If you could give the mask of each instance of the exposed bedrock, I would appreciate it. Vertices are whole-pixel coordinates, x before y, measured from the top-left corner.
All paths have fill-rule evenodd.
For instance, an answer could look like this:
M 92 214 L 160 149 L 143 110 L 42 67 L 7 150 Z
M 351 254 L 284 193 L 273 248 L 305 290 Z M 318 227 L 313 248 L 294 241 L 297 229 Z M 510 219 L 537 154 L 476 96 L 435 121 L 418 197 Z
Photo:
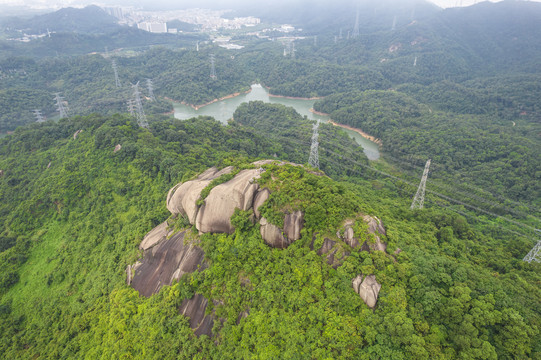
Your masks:
M 131 286 L 135 289 L 142 295 L 148 297 L 156 293 L 165 285 L 171 285 L 172 282 L 178 280 L 184 274 L 193 272 L 206 267 L 203 250 L 194 244 L 184 244 L 185 232 L 180 232 L 175 234 L 170 239 L 162 238 L 151 247 L 147 247 L 144 253 L 143 259 L 135 265 L 129 268 L 128 283 L 131 276 Z M 164 225 L 162 224 L 149 233 L 159 233 L 160 229 Z
M 205 315 L 205 312 L 208 305 L 208 301 L 202 294 L 196 294 L 191 298 L 183 301 L 179 309 L 179 313 L 189 318 L 189 323 L 191 328 L 196 336 L 207 335 L 212 337 L 212 329 L 214 325 L 214 314 Z
M 244 211 L 252 208 L 255 194 L 260 186 L 253 181 L 260 176 L 260 169 L 247 169 L 241 171 L 232 179 L 215 187 L 211 190 L 204 203 L 199 210 L 195 223 L 197 229 L 204 233 L 234 233 L 234 228 L 229 220 L 233 214 L 236 208 Z
M 261 218 L 260 223 L 260 233 L 265 242 L 270 246 L 283 249 L 288 247 L 293 242 L 301 238 L 301 231 L 304 224 L 304 215 L 301 211 L 297 211 L 290 214 L 286 214 L 284 218 L 284 228 L 282 229 L 277 226 L 270 223 L 265 218 Z
M 381 235 L 386 235 L 386 231 L 380 219 L 369 215 L 363 215 L 362 219 L 368 226 L 367 234 L 373 236 L 373 241 L 364 241 L 361 245 L 359 241 L 359 237 L 355 236 L 353 228 L 355 224 L 355 221 L 350 219 L 346 220 L 342 229 L 343 235 L 340 234 L 340 230 L 337 234 L 344 242 L 353 248 L 361 247 L 361 250 L 366 251 L 386 251 L 387 244 L 381 240 Z
M 381 286 L 376 280 L 375 275 L 369 275 L 363 278 L 362 274 L 358 276 L 352 280 L 352 285 L 354 290 L 369 307 L 373 309 L 376 307 L 377 300 Z
M 284 214 L 284 228 L 279 228 L 261 217 L 260 208 L 268 199 L 271 193 L 268 188 L 260 189 L 256 181 L 264 171 L 260 166 L 273 162 L 272 160 L 263 160 L 252 163 L 260 168 L 242 170 L 231 179 L 212 188 L 200 206 L 201 192 L 215 179 L 225 174 L 231 173 L 233 167 L 228 167 L 219 171 L 215 168 L 210 168 L 193 180 L 178 184 L 170 190 L 167 196 L 167 208 L 171 213 L 185 215 L 191 223 L 202 233 L 233 233 L 234 229 L 230 219 L 236 209 L 245 210 L 253 209 L 255 218 L 260 220 L 262 238 L 271 246 L 282 248 L 289 246 L 293 242 L 301 238 L 300 234 L 304 224 L 304 214 L 300 211 Z M 145 243 L 154 241 L 158 237 L 162 236 L 163 231 L 157 230 L 157 234 L 147 235 L 149 239 Z

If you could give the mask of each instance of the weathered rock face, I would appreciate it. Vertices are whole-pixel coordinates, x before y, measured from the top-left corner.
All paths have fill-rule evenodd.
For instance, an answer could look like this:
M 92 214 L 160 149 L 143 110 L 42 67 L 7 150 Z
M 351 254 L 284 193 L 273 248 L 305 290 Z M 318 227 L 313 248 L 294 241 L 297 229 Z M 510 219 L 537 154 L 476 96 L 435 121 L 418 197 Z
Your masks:
M 284 234 L 291 242 L 300 239 L 301 235 L 300 233 L 303 227 L 304 223 L 304 214 L 300 211 L 296 211 L 291 214 L 286 214 L 284 221 Z
M 317 254 L 321 256 L 326 254 L 326 260 L 327 264 L 331 266 L 335 269 L 342 265 L 345 258 L 351 254 L 348 252 L 342 252 L 336 241 L 334 241 L 328 238 L 324 238 L 323 244 L 319 250 L 317 250 Z M 310 246 L 313 251 L 314 249 L 315 236 Z
M 259 209 L 262 204 L 268 199 L 270 195 L 270 191 L 268 188 L 264 188 L 257 192 L 257 194 L 255 195 L 253 207 L 254 211 L 254 215 L 255 215 L 257 219 L 259 219 L 261 215 Z
M 163 285 L 171 285 L 172 282 L 179 279 L 183 274 L 192 272 L 206 267 L 203 250 L 196 245 L 184 243 L 185 232 L 180 232 L 167 239 L 162 238 L 163 232 L 154 229 L 151 233 L 156 230 L 154 238 L 161 237 L 161 240 L 145 250 L 144 256 L 139 265 L 131 267 L 130 271 L 134 274 L 130 285 L 142 295 L 147 297 L 158 292 Z M 149 241 L 145 247 L 152 242 Z
M 362 275 L 358 275 L 357 277 L 352 280 L 352 285 L 355 292 L 359 294 L 361 298 L 366 304 L 368 306 L 373 309 L 376 307 L 377 300 L 381 286 L 376 280 L 375 275 L 368 275 L 363 279 Z
M 260 174 L 260 169 L 247 169 L 240 172 L 231 180 L 217 186 L 212 189 L 199 210 L 195 223 L 197 229 L 201 232 L 205 233 L 209 232 L 214 233 L 233 233 L 234 229 L 230 221 L 231 216 L 233 215 L 236 208 L 244 211 L 252 208 L 254 197 L 259 187 L 254 181 Z
M 284 237 L 280 228 L 268 222 L 265 218 L 261 218 L 260 223 L 260 233 L 264 241 L 269 245 L 276 248 L 282 248 L 280 249 L 286 248 L 290 244 L 285 237 Z
M 366 240 L 361 246 L 361 250 L 366 251 L 386 251 L 386 244 L 381 239 L 380 235 L 386 235 L 386 231 L 380 219 L 367 215 L 363 215 L 362 218 L 364 222 L 368 224 L 368 234 L 373 234 L 375 242 L 369 244 Z M 337 234 L 344 242 L 353 248 L 360 247 L 359 238 L 355 237 L 353 227 L 355 223 L 354 220 L 349 219 L 345 221 L 343 229 L 343 234 L 342 236 L 338 230 Z
M 355 238 L 353 229 L 354 221 L 352 220 L 347 220 L 344 226 L 344 240 L 347 244 L 353 248 L 356 248 L 359 244 L 358 238 Z
M 245 211 L 253 208 L 256 219 L 260 219 L 262 237 L 269 245 L 280 248 L 284 248 L 301 237 L 301 233 L 304 223 L 304 215 L 300 210 L 284 216 L 284 228 L 280 229 L 261 217 L 259 209 L 269 197 L 271 193 L 268 188 L 260 189 L 255 181 L 264 170 L 260 168 L 242 170 L 230 180 L 211 189 L 201 206 L 196 205 L 203 189 L 209 185 L 211 181 L 232 171 L 232 166 L 219 171 L 215 168 L 210 168 L 193 180 L 177 185 L 169 190 L 167 197 L 167 208 L 171 213 L 185 215 L 191 223 L 202 233 L 233 233 L 234 229 L 230 220 L 236 208 Z M 252 163 L 257 167 L 273 162 L 273 160 L 263 160 Z M 156 236 L 162 236 L 157 229 L 157 235 L 147 235 L 152 239 Z
M 189 323 L 192 330 L 193 328 L 195 336 L 207 335 L 212 337 L 212 329 L 214 325 L 214 315 L 205 315 L 205 312 L 208 305 L 208 301 L 202 294 L 196 294 L 190 299 L 185 299 L 180 306 L 179 311 L 181 314 L 189 318 Z
M 213 180 L 232 171 L 234 167 L 227 167 L 219 171 L 214 167 L 208 169 L 197 177 L 197 179 L 178 184 L 169 191 L 167 198 L 167 209 L 173 214 L 179 214 L 186 215 L 191 223 L 194 225 L 199 208 L 196 203 L 200 196 L 202 190 Z
M 376 217 L 368 216 L 370 215 L 366 215 L 362 218 L 368 225 L 368 232 L 374 236 L 375 240 L 375 244 L 368 244 L 366 241 L 362 246 L 362 250 L 371 251 L 386 251 L 387 245 L 381 240 L 380 235 L 386 235 L 386 231 L 380 219 Z
M 304 215 L 301 211 L 297 211 L 291 214 L 286 214 L 284 218 L 284 228 L 283 230 L 276 226 L 268 222 L 266 218 L 261 218 L 260 223 L 260 233 L 265 242 L 272 247 L 283 249 L 288 247 L 293 242 L 301 238 L 301 234 L 300 233 L 304 224 Z
M 153 246 L 157 243 L 165 239 L 171 234 L 171 230 L 168 229 L 167 221 L 166 221 L 156 227 L 147 234 L 144 238 L 139 247 L 142 250 L 146 250 Z

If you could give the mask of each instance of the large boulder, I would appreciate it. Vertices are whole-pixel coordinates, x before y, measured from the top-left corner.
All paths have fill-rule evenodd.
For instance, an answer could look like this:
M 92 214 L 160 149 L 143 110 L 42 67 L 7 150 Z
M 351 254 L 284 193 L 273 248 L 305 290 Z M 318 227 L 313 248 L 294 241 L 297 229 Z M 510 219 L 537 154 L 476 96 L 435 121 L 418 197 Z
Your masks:
M 143 259 L 135 265 L 128 268 L 128 283 L 142 295 L 148 297 L 156 293 L 165 285 L 171 285 L 172 282 L 178 280 L 183 274 L 206 268 L 206 264 L 204 261 L 204 253 L 201 248 L 193 244 L 184 244 L 185 231 L 175 234 L 171 238 L 162 239 L 144 252 Z
M 170 190 L 167 197 L 167 209 L 173 214 L 181 214 L 187 216 L 189 221 L 193 224 L 195 222 L 198 210 L 197 200 L 200 198 L 201 191 L 213 180 L 232 171 L 233 167 L 229 166 L 219 171 L 214 167 L 208 169 L 197 177 L 195 180 L 191 180 L 177 185 Z
M 284 228 L 282 229 L 275 225 L 270 223 L 265 218 L 261 218 L 260 223 L 260 233 L 265 242 L 272 247 L 283 249 L 288 247 L 293 242 L 301 238 L 301 234 L 300 234 L 304 224 L 304 215 L 301 211 L 297 211 L 291 214 L 286 214 L 284 218 Z
M 300 234 L 304 224 L 304 216 L 303 212 L 299 211 L 294 212 L 286 215 L 284 219 L 284 233 L 287 238 L 292 242 L 300 239 L 301 235 Z
M 376 217 L 373 217 L 368 215 L 364 215 L 362 220 L 368 224 L 368 233 L 373 235 L 375 240 L 372 244 L 365 241 L 362 246 L 362 250 L 369 251 L 381 251 L 385 252 L 387 247 L 386 243 L 382 241 L 380 236 L 382 235 L 386 236 L 386 231 L 380 219 Z
M 215 187 L 211 190 L 204 203 L 199 210 L 195 223 L 197 229 L 203 233 L 234 233 L 234 228 L 230 220 L 236 208 L 245 211 L 253 207 L 254 197 L 259 187 L 259 185 L 253 181 L 260 177 L 260 169 L 247 169 L 241 171 L 232 179 Z
M 273 247 L 282 249 L 287 247 L 291 244 L 284 236 L 281 229 L 277 226 L 268 222 L 266 218 L 261 218 L 260 223 L 260 233 L 264 241 L 269 245 Z
M 189 323 L 191 328 L 196 336 L 206 335 L 210 337 L 212 334 L 212 329 L 214 325 L 214 318 L 213 314 L 205 315 L 205 312 L 208 305 L 208 301 L 202 294 L 195 294 L 192 298 L 183 300 L 179 308 L 179 313 L 189 318 Z
M 364 278 L 364 281 L 362 275 L 358 275 L 357 277 L 352 280 L 352 285 L 355 292 L 359 295 L 366 305 L 373 309 L 375 308 L 381 286 L 376 280 L 375 275 L 369 275 Z
M 167 238 L 172 232 L 169 228 L 167 220 L 156 227 L 147 234 L 144 238 L 139 247 L 142 250 L 146 250 L 150 248 L 159 242 Z
M 354 232 L 353 228 L 354 222 L 353 220 L 346 220 L 345 224 L 344 225 L 344 234 L 343 238 L 346 243 L 353 248 L 355 248 L 360 245 L 359 244 L 358 238 L 354 237 Z

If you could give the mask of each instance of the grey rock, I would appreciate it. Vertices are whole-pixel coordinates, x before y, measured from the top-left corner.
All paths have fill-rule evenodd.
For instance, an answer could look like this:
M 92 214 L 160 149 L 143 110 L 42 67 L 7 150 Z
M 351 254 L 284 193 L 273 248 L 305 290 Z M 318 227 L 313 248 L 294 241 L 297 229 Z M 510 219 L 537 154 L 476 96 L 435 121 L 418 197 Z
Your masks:
M 358 275 L 357 277 L 352 280 L 352 285 L 355 292 L 359 294 L 361 298 L 365 303 L 368 306 L 373 309 L 375 308 L 381 286 L 376 280 L 375 275 L 368 275 L 363 279 L 362 275 Z
M 261 213 L 260 215 L 259 207 L 268 199 L 270 195 L 270 191 L 268 188 L 264 188 L 257 192 L 257 194 L 255 195 L 253 207 L 255 216 L 258 219 L 260 219 Z
M 322 246 L 317 252 L 318 255 L 321 255 L 329 253 L 333 248 L 335 246 L 336 242 L 327 238 L 325 238 Z
M 214 325 L 214 315 L 205 315 L 205 312 L 208 305 L 208 301 L 202 294 L 195 294 L 192 298 L 183 300 L 179 308 L 179 313 L 189 318 L 189 323 L 191 328 L 196 336 L 206 335 L 210 337 L 212 334 L 212 329 Z
M 147 234 L 146 234 L 141 243 L 139 249 L 146 250 L 153 246 L 160 241 L 164 240 L 169 236 L 171 232 L 168 228 L 168 223 L 165 221 L 156 227 Z
M 260 233 L 264 241 L 269 245 L 273 247 L 282 249 L 288 247 L 289 243 L 282 233 L 282 230 L 278 227 L 268 222 L 266 218 L 260 218 Z
M 244 211 L 250 209 L 253 204 L 254 197 L 258 189 L 259 185 L 253 182 L 261 175 L 259 169 L 247 169 L 241 171 L 231 180 L 217 186 L 212 189 L 198 212 L 195 223 L 197 229 L 203 233 L 234 233 L 234 228 L 231 223 L 230 219 L 236 208 Z
M 368 232 L 374 235 L 375 239 L 375 244 L 371 244 L 369 245 L 365 242 L 362 247 L 363 250 L 383 251 L 385 252 L 387 247 L 386 243 L 381 240 L 380 235 L 386 235 L 386 231 L 380 219 L 376 217 L 368 216 L 370 215 L 366 215 L 362 218 L 368 225 Z
M 291 242 L 298 240 L 302 236 L 300 234 L 304 224 L 304 214 L 300 211 L 296 211 L 291 214 L 286 214 L 284 221 L 284 233 L 288 240 Z
M 346 243 L 353 248 L 355 248 L 360 245 L 359 244 L 358 238 L 355 238 L 353 229 L 354 221 L 352 220 L 348 220 L 345 222 L 344 229 L 344 236 L 343 238 Z
M 118 143 L 115 147 L 113 152 L 115 153 L 121 150 L 122 148 L 123 147 L 119 144 Z
M 179 279 L 183 274 L 206 268 L 203 250 L 194 244 L 184 244 L 185 231 L 174 234 L 171 238 L 162 240 L 144 252 L 143 258 L 140 262 L 140 265 L 135 269 L 133 278 L 130 285 L 142 295 L 148 297 L 156 293 L 165 285 L 171 285 L 172 282 Z
M 73 139 L 75 140 L 78 136 L 79 134 L 83 132 L 82 128 L 81 130 L 77 130 L 73 135 Z
M 201 192 L 211 181 L 225 174 L 230 173 L 234 168 L 230 166 L 219 171 L 214 167 L 208 169 L 197 177 L 197 179 L 188 181 L 184 183 L 178 184 L 170 190 L 167 196 L 167 209 L 173 214 L 179 214 L 186 215 L 191 224 L 195 223 L 199 208 L 196 201 L 200 198 Z

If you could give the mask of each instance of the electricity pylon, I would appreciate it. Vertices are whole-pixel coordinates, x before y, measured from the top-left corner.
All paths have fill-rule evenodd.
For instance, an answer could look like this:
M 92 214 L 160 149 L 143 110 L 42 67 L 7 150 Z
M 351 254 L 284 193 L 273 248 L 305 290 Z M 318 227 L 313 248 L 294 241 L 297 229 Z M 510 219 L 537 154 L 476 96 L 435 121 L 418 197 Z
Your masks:
M 319 135 L 318 132 L 320 121 L 319 123 L 319 119 L 313 127 L 313 131 L 311 147 L 309 159 L 308 164 L 314 168 L 320 169 L 319 168 L 319 160 L 318 149 L 319 143 L 318 139 Z
M 118 75 L 117 65 L 115 60 L 112 60 L 112 67 L 114 71 L 115 79 L 115 83 L 117 88 L 119 88 L 121 87 Z
M 210 75 L 211 79 L 216 80 L 217 78 L 215 67 L 215 56 L 214 54 L 210 54 L 211 67 L 211 71 Z
M 149 95 L 149 97 L 152 101 L 156 100 L 153 91 L 153 84 L 151 79 L 147 79 L 146 82 Z
M 423 209 L 425 193 L 427 177 L 428 177 L 429 169 L 431 160 L 429 159 L 426 163 L 422 178 L 412 203 L 410 209 Z
M 57 92 L 59 93 L 55 93 L 55 98 L 57 109 L 60 115 L 60 118 L 67 118 L 68 116 L 68 110 L 67 103 L 62 96 L 60 96 L 61 93 Z
M 148 128 L 149 126 L 143 108 L 139 90 L 139 82 L 137 82 L 134 86 L 133 84 L 134 94 L 135 108 L 137 120 L 140 127 L 149 129 Z
M 39 109 L 35 109 L 33 112 L 36 118 L 36 122 L 38 123 L 42 123 L 46 121 L 46 120 Z
M 540 239 L 537 243 L 528 254 L 524 257 L 523 261 L 530 263 L 531 263 L 531 261 L 541 262 L 541 241 Z M 534 231 L 541 235 L 541 230 L 537 229 Z

